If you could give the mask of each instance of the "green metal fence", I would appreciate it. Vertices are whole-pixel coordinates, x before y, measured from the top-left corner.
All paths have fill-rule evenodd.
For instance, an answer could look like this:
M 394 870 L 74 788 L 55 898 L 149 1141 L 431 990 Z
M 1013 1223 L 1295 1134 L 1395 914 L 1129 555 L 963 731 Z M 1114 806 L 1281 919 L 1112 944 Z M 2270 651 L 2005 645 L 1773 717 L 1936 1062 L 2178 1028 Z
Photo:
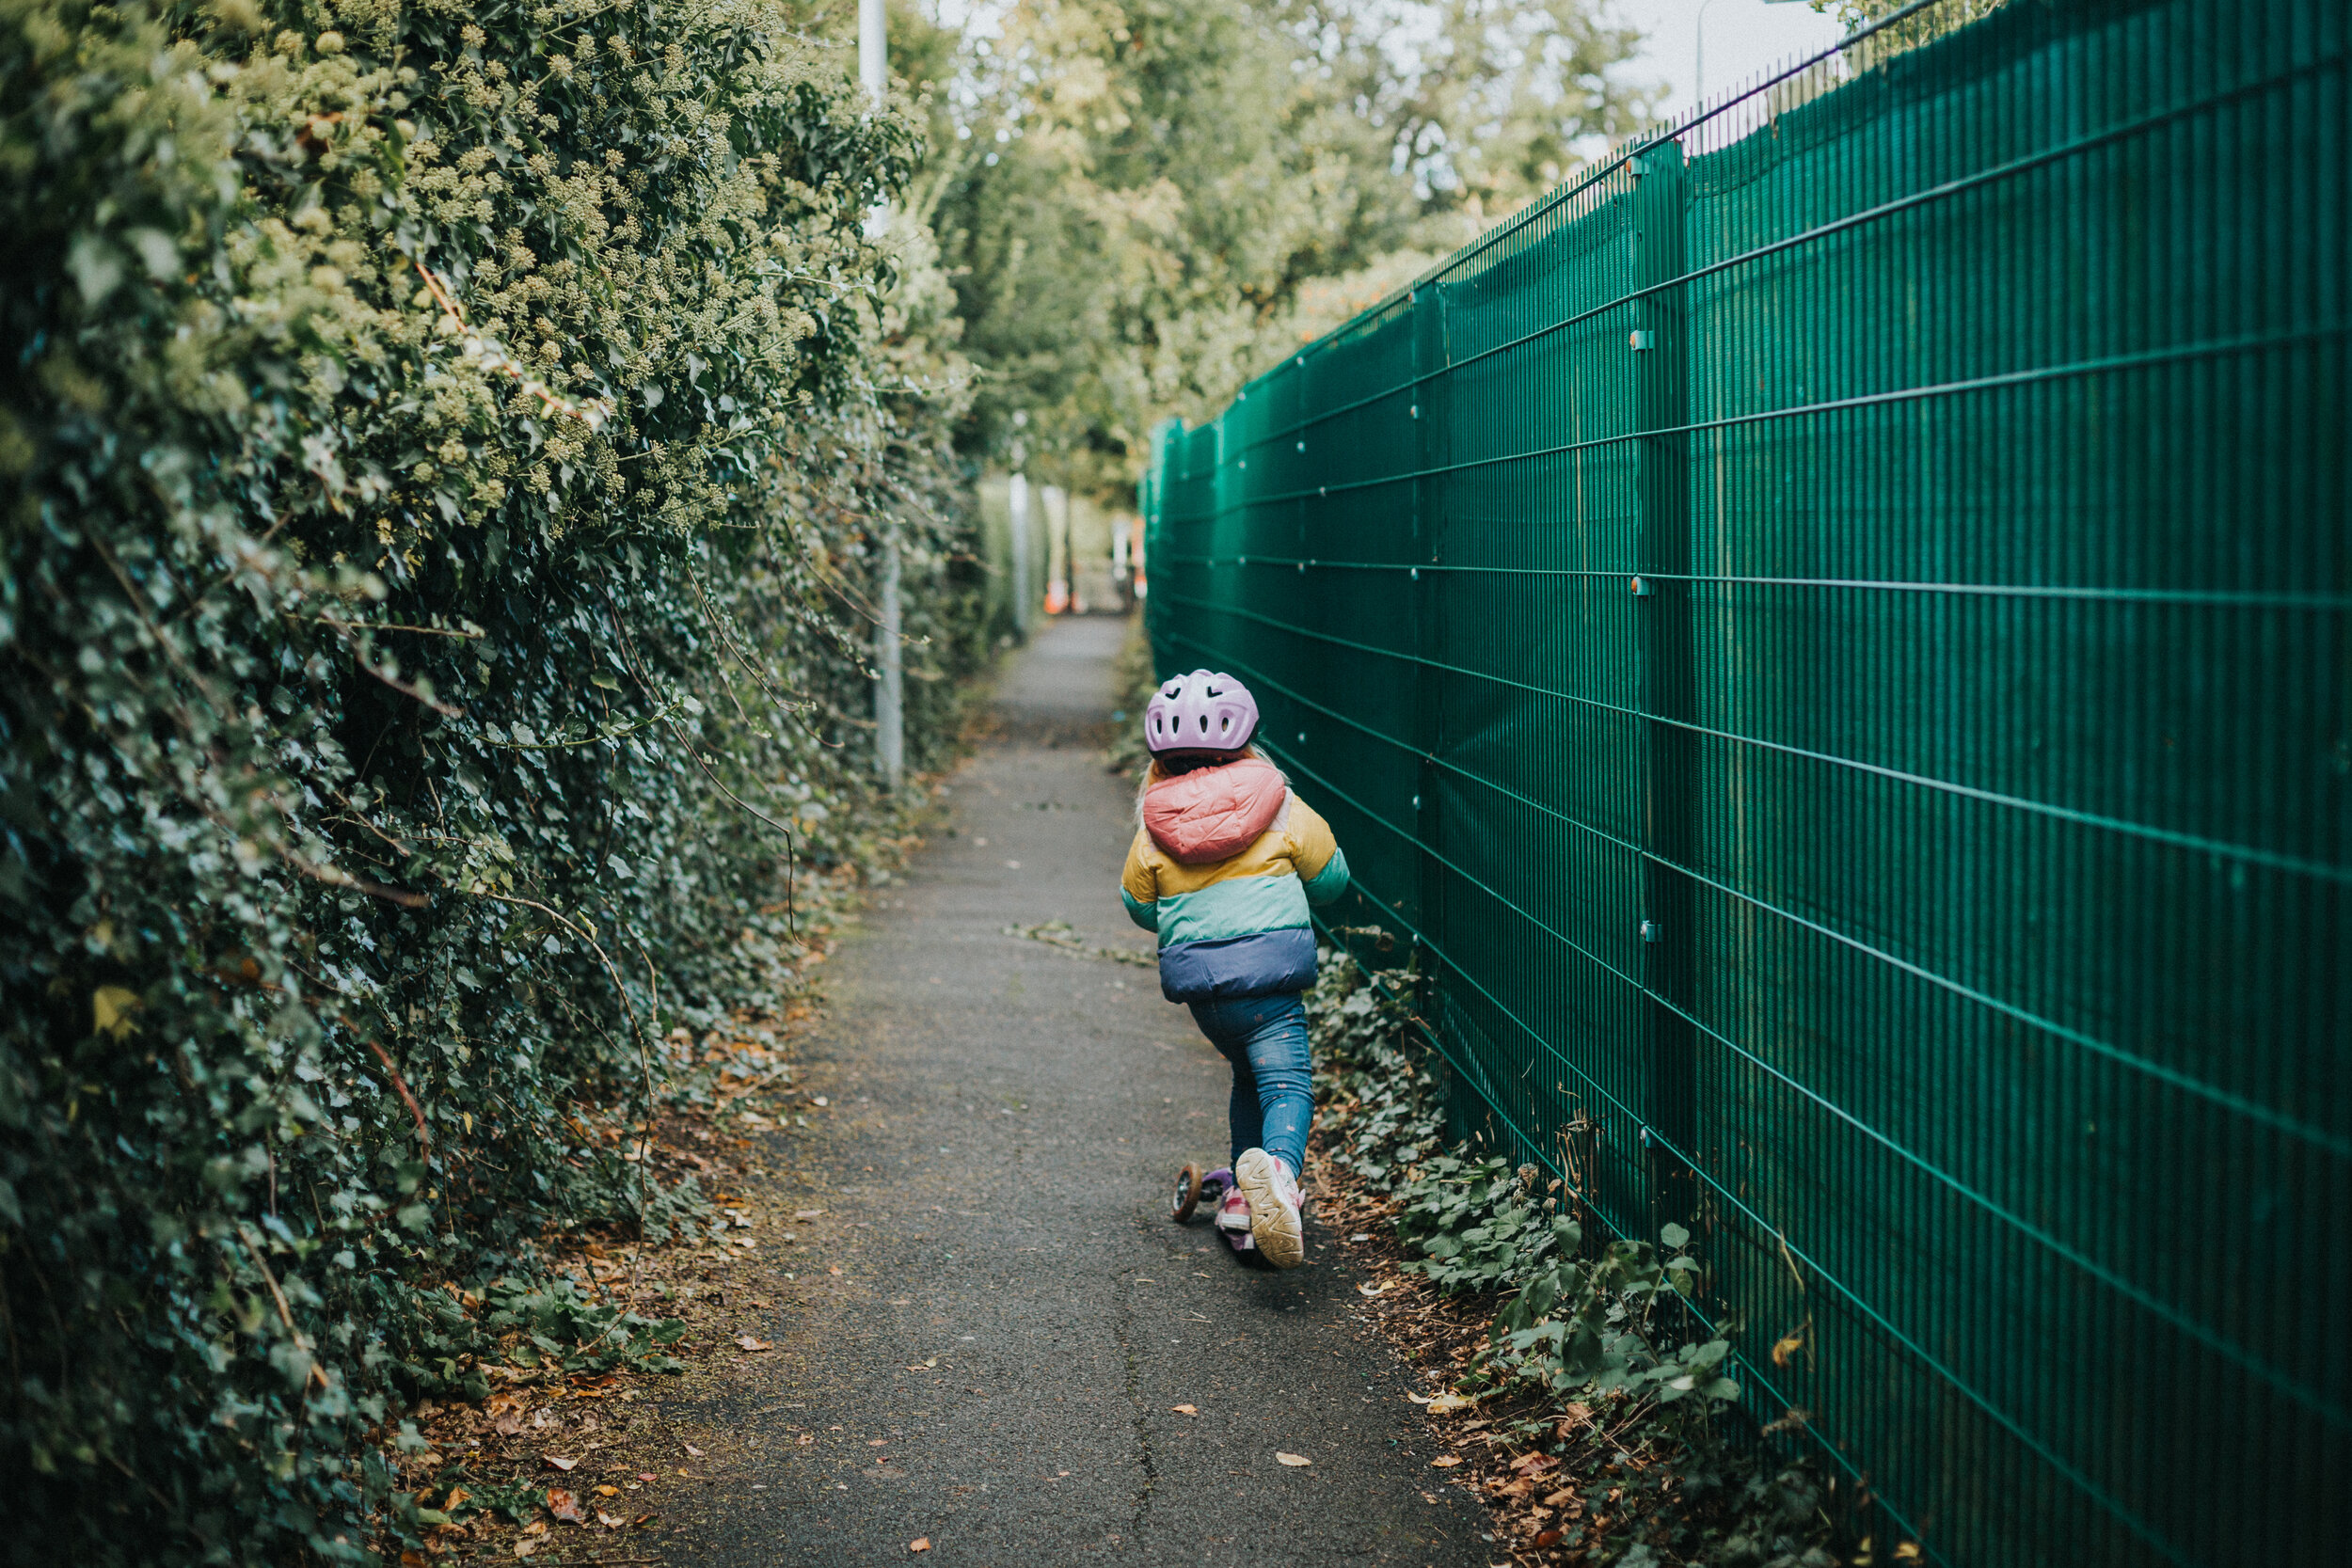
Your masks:
M 1894 1529 L 1956 1565 L 2347 1562 L 2352 1542 L 2352 8 L 2338 0 L 2022 1 L 1894 58 L 1839 55 L 1789 73 L 1598 169 L 1257 381 L 1212 425 L 1164 432 L 1149 481 L 1152 636 L 1160 667 L 1229 669 L 1259 695 L 1270 750 L 1340 832 L 1373 916 L 1411 934 L 1435 974 L 1428 1011 L 1466 1109 L 1578 1182 L 1620 1231 L 1695 1214 L 1757 1417 L 1803 1411 L 1828 1461 L 1873 1490 Z

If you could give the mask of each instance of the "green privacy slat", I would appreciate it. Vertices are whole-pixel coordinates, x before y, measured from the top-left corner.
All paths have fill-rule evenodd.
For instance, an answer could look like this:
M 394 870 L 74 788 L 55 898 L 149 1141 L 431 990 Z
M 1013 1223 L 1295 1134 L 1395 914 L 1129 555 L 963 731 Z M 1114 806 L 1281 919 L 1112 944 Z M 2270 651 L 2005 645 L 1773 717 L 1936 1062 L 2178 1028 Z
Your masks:
M 1423 1010 L 1454 1073 L 1456 1123 L 1580 1177 L 1596 1212 L 1621 1232 L 1694 1218 L 1761 1417 L 1802 1407 L 1824 1454 L 1937 1560 L 1964 1565 L 2341 1561 L 2352 1523 L 2352 11 L 2335 0 L 2019 0 L 1906 53 L 1865 47 L 1792 71 L 1605 165 L 1253 383 L 1216 422 L 1158 433 L 1146 484 L 1152 641 L 1162 669 L 1210 663 L 1253 683 L 1269 748 L 1335 824 L 1364 892 L 1340 924 L 1381 923 L 1414 938 L 1433 976 Z M 1806 1352 L 1776 1366 L 1770 1347 L 1810 1322 Z

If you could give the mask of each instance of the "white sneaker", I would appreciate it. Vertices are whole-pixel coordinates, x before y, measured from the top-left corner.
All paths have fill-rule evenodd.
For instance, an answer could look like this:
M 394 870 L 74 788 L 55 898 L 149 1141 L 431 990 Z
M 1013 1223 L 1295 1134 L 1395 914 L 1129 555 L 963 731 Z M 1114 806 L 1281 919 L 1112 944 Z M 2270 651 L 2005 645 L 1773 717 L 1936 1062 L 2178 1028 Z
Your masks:
M 1302 1198 L 1295 1174 L 1280 1161 L 1261 1148 L 1246 1149 L 1234 1165 L 1236 1184 L 1248 1199 L 1252 1231 L 1259 1252 L 1278 1269 L 1299 1267 L 1304 1258 Z

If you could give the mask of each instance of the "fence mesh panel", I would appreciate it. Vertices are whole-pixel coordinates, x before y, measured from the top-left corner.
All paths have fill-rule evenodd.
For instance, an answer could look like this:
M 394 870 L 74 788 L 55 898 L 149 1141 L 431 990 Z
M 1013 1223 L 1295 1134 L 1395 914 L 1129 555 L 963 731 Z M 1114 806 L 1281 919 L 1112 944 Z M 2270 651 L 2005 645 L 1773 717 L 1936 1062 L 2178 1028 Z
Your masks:
M 1343 917 L 1409 932 L 1432 975 L 1427 1011 L 1465 1118 L 1573 1179 L 1601 1220 L 1624 1234 L 1695 1220 L 1756 1417 L 1790 1411 L 1930 1559 L 1959 1564 L 2344 1561 L 2352 1550 L 2352 918 L 2351 114 L 2342 0 L 2018 0 L 1904 51 L 1882 38 L 1788 72 L 1611 162 L 1258 380 L 1213 424 L 1162 431 L 1148 482 L 1152 638 L 1160 669 L 1224 668 L 1252 686 L 1269 751 L 1340 832 L 1365 901 Z

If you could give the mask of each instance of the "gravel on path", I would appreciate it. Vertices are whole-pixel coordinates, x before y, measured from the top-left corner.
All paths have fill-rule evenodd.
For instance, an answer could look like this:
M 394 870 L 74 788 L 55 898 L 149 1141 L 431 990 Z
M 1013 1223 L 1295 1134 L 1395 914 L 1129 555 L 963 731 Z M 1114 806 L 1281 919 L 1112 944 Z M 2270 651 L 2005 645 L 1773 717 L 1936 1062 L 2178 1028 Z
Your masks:
M 774 1342 L 668 1396 L 661 1416 L 701 1449 L 698 1480 L 663 1520 L 661 1560 L 681 1568 L 922 1561 L 1007 1568 L 1084 1562 L 1303 1565 L 1361 1562 L 1451 1568 L 1497 1560 L 1481 1506 L 1443 1481 L 1395 1362 L 1357 1317 L 1356 1275 L 1311 1223 L 1308 1266 L 1284 1275 L 1244 1269 L 1202 1226 L 1170 1224 L 1167 1195 L 1183 1162 L 1224 1163 L 1226 1066 L 1143 967 L 1072 956 L 1003 930 L 1061 918 L 1089 942 L 1150 950 L 1120 912 L 1115 882 L 1133 822 L 1130 792 L 1101 762 L 1120 622 L 1086 618 L 1051 625 L 1012 662 L 998 689 L 999 732 L 948 783 L 946 819 L 904 876 L 880 889 L 830 966 L 828 1019 L 809 1045 L 803 1082 L 829 1101 L 822 1131 L 766 1151 L 794 1183 L 768 1196 L 770 1212 L 802 1215 L 789 1246 L 766 1245 L 744 1327 Z

